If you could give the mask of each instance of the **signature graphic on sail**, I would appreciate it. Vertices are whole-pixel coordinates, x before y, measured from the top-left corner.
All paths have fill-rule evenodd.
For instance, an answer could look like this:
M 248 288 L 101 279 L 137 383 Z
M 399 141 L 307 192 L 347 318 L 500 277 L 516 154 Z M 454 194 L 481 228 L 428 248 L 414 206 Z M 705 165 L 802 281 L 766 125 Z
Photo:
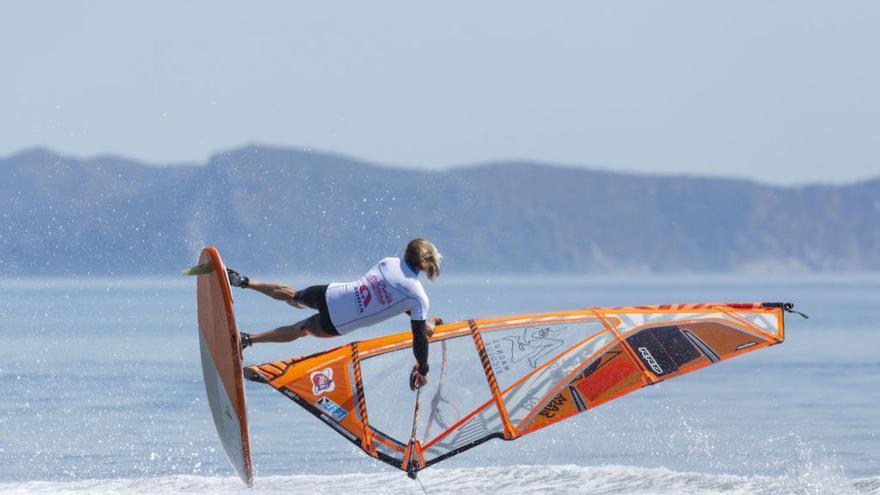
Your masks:
M 524 359 L 528 359 L 530 367 L 534 369 L 539 364 L 539 360 L 564 345 L 564 341 L 550 336 L 551 330 L 549 327 L 525 327 L 520 335 L 503 337 L 503 340 L 508 342 L 510 346 L 509 350 L 510 360 L 515 363 L 519 362 Z M 562 327 L 557 330 L 562 330 L 566 327 Z

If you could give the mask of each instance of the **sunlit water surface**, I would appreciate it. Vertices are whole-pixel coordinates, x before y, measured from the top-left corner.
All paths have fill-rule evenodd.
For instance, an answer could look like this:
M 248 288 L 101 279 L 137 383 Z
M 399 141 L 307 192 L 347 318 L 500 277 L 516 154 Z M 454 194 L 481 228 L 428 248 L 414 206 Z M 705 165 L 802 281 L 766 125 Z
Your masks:
M 794 301 L 811 319 L 788 315 L 786 342 L 638 392 L 514 442 L 491 441 L 421 473 L 429 493 L 541 492 L 618 493 L 880 493 L 880 275 L 774 278 L 738 276 L 645 278 L 541 277 L 445 277 L 427 284 L 433 312 L 447 320 L 597 306 L 718 301 Z M 194 282 L 193 278 L 91 279 L 23 279 L 6 281 L 0 291 L 0 492 L 94 493 L 107 492 L 155 493 L 184 491 L 199 493 L 239 490 L 217 440 L 203 392 L 198 353 Z M 414 493 L 422 491 L 399 472 L 373 460 L 289 400 L 264 385 L 247 384 L 257 491 L 310 491 L 317 494 L 360 490 L 366 493 Z M 242 330 L 260 330 L 295 321 L 309 314 L 248 291 L 236 291 L 236 313 Z M 296 356 L 339 345 L 344 340 L 302 340 L 295 343 L 259 346 L 245 356 L 250 363 Z M 405 318 L 351 335 L 358 340 L 408 328 Z M 324 280 L 291 276 L 283 279 L 299 287 Z

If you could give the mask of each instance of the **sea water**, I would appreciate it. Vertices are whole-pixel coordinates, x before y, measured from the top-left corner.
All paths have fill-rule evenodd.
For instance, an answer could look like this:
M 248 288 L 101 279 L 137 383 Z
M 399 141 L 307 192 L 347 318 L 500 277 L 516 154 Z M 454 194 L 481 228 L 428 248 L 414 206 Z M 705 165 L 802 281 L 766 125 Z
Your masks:
M 649 277 L 550 277 L 446 276 L 426 285 L 434 314 L 450 320 L 598 306 L 720 301 L 794 301 L 811 319 L 786 314 L 786 342 L 637 392 L 513 442 L 491 441 L 419 473 L 427 493 L 598 493 L 711 494 L 880 493 L 880 275 L 774 277 L 726 276 Z M 194 278 L 133 279 L 7 279 L 0 289 L 0 493 L 161 493 L 165 492 L 420 493 L 422 489 L 400 472 L 370 458 L 287 398 L 262 384 L 246 384 L 256 482 L 250 492 L 234 477 L 217 439 L 205 399 L 199 363 Z M 254 293 L 235 289 L 236 314 L 243 331 L 258 331 L 293 322 L 310 314 Z M 402 317 L 355 334 L 349 339 L 303 339 L 294 343 L 257 346 L 246 353 L 247 363 L 284 359 L 409 327 Z M 341 277 L 275 276 L 298 287 Z

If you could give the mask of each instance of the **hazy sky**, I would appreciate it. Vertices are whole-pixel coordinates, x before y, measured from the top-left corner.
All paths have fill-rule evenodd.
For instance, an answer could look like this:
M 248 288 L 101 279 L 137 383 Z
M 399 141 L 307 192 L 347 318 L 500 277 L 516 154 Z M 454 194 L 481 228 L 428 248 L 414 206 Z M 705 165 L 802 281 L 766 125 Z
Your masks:
M 204 161 L 211 153 L 250 142 L 327 150 L 379 162 L 420 167 L 441 167 L 501 159 L 521 158 L 633 171 L 743 176 L 773 182 L 848 181 L 880 174 L 880 1 L 675 1 L 537 2 L 492 1 L 394 2 L 372 0 L 323 2 L 115 1 L 3 2 L 0 6 L 0 156 L 39 144 L 82 157 L 113 152 L 154 162 Z

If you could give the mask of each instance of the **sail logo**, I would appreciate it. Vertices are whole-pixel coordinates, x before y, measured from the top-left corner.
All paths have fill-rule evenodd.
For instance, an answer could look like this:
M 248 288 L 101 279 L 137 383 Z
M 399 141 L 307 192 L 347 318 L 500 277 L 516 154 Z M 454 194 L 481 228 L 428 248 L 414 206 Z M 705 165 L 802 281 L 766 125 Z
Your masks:
M 348 414 L 348 411 L 342 407 L 326 397 L 321 397 L 314 405 L 319 408 L 337 422 L 341 422 Z
M 517 363 L 523 359 L 527 359 L 530 367 L 536 369 L 541 359 L 551 354 L 552 352 L 565 344 L 564 340 L 551 337 L 551 327 L 528 327 L 523 330 L 521 335 L 507 336 L 502 338 L 508 342 L 510 361 Z M 558 330 L 565 330 L 564 326 Z
M 312 393 L 316 396 L 325 392 L 330 392 L 335 390 L 335 383 L 333 379 L 333 372 L 332 368 L 327 368 L 323 370 L 312 372 L 310 375 L 310 380 L 312 384 Z
M 646 363 L 653 370 L 656 375 L 662 375 L 664 372 L 653 356 L 650 352 L 646 347 L 639 347 L 638 350 Z
M 757 342 L 753 341 L 751 341 L 740 345 L 735 348 L 735 351 L 738 351 L 757 345 Z

